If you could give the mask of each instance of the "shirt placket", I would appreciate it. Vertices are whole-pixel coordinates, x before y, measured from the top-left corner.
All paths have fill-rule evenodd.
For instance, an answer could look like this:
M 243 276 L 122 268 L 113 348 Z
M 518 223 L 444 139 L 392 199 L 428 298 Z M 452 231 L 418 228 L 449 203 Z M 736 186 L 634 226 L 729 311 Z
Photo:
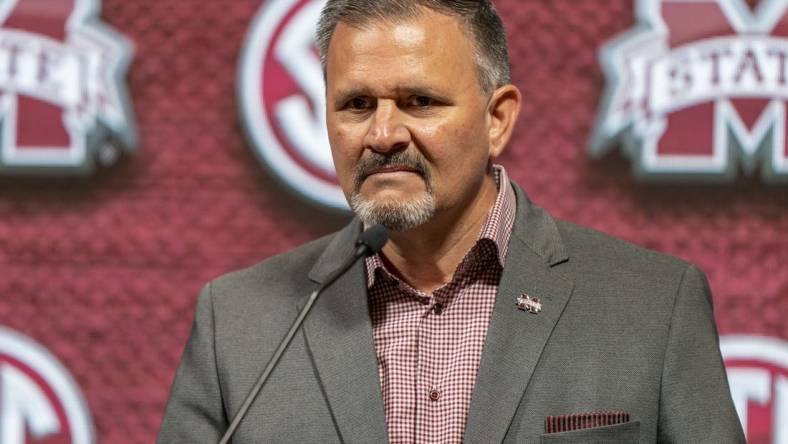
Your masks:
M 367 259 L 368 271 L 379 268 L 385 272 L 387 278 L 408 301 L 401 311 L 378 316 L 372 329 L 389 333 L 383 341 L 376 335 L 376 349 L 381 350 L 388 366 L 379 368 L 384 387 L 390 442 L 400 443 L 461 442 L 484 340 L 491 316 L 500 275 L 506 253 L 506 247 L 514 218 L 515 196 L 510 186 L 499 187 L 509 183 L 505 171 L 496 165 L 495 178 L 499 188 L 499 194 L 476 243 L 456 269 L 450 291 L 444 291 L 449 304 L 411 287 L 389 274 L 378 256 Z M 371 294 L 383 291 L 377 280 L 370 279 Z M 444 304 L 436 314 L 435 301 Z M 398 341 L 392 348 L 392 340 Z
M 423 408 L 419 404 L 418 387 L 419 377 L 418 372 L 420 356 L 419 351 L 421 338 L 420 333 L 423 321 L 423 314 L 429 305 L 429 297 L 415 290 L 397 279 L 393 279 L 397 292 L 405 298 L 399 302 L 402 306 L 402 325 L 408 337 L 398 349 L 400 358 L 395 358 L 393 362 L 399 362 L 398 369 L 391 368 L 391 376 L 398 375 L 390 381 L 395 385 L 403 389 L 410 388 L 404 392 L 399 392 L 397 400 L 392 400 L 398 407 L 394 408 L 402 413 L 397 415 L 399 426 L 389 430 L 389 436 L 392 443 L 409 443 L 418 442 L 417 434 L 418 428 L 417 422 Z
M 418 349 L 417 388 L 416 399 L 418 415 L 416 421 L 416 443 L 442 442 L 441 435 L 445 430 L 449 417 L 447 407 L 448 399 L 447 387 L 444 386 L 443 376 L 444 364 L 448 361 L 447 354 L 451 353 L 441 339 L 447 328 L 446 310 L 453 287 L 451 284 L 436 291 L 429 300 L 428 304 L 423 313 L 418 330 Z
M 426 304 L 414 296 L 401 282 L 392 278 L 387 281 L 393 298 L 387 302 L 390 306 L 389 321 L 383 331 L 388 339 L 380 342 L 382 348 L 388 350 L 385 354 L 385 359 L 390 366 L 385 374 L 381 373 L 381 380 L 387 393 L 387 419 L 395 422 L 389 425 L 389 438 L 392 443 L 403 443 L 414 442 L 417 415 L 416 396 L 414 385 L 417 379 L 418 345 L 418 327 L 421 322 L 421 314 Z M 405 332 L 405 337 L 401 337 L 397 330 Z

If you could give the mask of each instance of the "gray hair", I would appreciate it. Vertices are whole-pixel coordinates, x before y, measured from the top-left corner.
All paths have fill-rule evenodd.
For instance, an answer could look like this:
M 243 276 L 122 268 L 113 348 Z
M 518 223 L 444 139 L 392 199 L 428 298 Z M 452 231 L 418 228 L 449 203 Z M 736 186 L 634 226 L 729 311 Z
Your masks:
M 331 39 L 338 23 L 344 23 L 355 26 L 362 26 L 376 20 L 386 20 L 416 18 L 423 12 L 424 8 L 456 17 L 469 33 L 475 49 L 477 75 L 482 91 L 487 94 L 499 87 L 511 83 L 506 35 L 501 19 L 490 0 L 328 0 L 320 16 L 316 37 L 324 74 L 326 70 L 327 54 Z

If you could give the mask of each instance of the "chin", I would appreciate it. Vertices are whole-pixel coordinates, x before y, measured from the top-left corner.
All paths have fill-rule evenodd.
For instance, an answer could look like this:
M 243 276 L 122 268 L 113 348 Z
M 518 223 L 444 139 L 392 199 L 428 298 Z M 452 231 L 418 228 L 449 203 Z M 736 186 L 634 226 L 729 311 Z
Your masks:
M 406 231 L 417 227 L 427 222 L 435 214 L 435 202 L 431 193 L 422 193 L 418 196 L 404 199 L 368 199 L 356 192 L 351 198 L 350 203 L 352 209 L 365 225 L 369 226 L 381 224 L 391 231 Z

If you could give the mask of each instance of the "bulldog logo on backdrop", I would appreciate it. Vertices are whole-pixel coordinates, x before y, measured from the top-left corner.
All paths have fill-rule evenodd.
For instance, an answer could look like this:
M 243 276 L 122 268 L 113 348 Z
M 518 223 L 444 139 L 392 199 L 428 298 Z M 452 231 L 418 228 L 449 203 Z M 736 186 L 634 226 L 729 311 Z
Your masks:
M 786 141 L 786 103 L 788 89 L 788 0 L 635 0 L 637 26 L 602 47 L 600 56 L 608 84 L 589 151 L 594 158 L 604 155 L 618 142 L 632 161 L 636 177 L 648 179 L 697 179 L 701 181 L 731 181 L 741 174 L 760 174 L 765 181 L 788 181 L 788 145 Z
M 788 443 L 788 342 L 775 338 L 746 335 L 729 335 L 721 337 L 720 346 L 727 370 L 730 388 L 735 407 L 740 418 L 749 443 L 778 444 Z
M 68 372 L 56 358 L 40 345 L 16 332 L 0 327 L 0 444 L 23 444 L 27 442 L 44 442 L 78 444 L 91 444 L 95 442 L 94 430 L 90 414 L 81 393 Z
M 322 70 L 314 39 L 315 28 L 325 0 L 270 0 L 264 4 L 251 25 L 240 61 L 238 90 L 242 119 L 251 143 L 259 159 L 285 185 L 310 201 L 329 208 L 347 209 L 347 204 L 336 178 L 325 126 L 325 97 Z
M 116 32 L 99 21 L 100 0 L 0 0 L 0 172 L 86 173 L 92 171 L 97 163 L 107 165 L 115 163 L 122 151 L 131 151 L 135 148 L 136 136 L 124 81 L 131 54 L 130 44 Z

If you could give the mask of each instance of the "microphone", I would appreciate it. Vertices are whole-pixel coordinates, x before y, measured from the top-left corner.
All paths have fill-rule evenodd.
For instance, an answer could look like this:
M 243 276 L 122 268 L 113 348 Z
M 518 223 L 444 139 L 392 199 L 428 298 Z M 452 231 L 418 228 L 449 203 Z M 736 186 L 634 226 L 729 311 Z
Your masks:
M 363 254 L 368 257 L 373 255 L 380 251 L 387 242 L 388 240 L 388 231 L 383 225 L 377 224 L 361 233 L 357 242 L 356 245 L 360 247 L 364 245 L 367 249 Z M 360 254 L 357 250 L 357 255 Z
M 227 444 L 238 427 L 265 383 L 289 345 L 322 291 L 333 283 L 349 269 L 359 258 L 371 256 L 380 251 L 388 240 L 388 233 L 385 227 L 379 224 L 362 232 L 356 242 L 356 248 L 354 254 L 326 278 L 324 282 L 314 291 L 310 295 L 304 307 L 300 312 L 268 363 L 231 422 L 227 430 L 218 444 Z

